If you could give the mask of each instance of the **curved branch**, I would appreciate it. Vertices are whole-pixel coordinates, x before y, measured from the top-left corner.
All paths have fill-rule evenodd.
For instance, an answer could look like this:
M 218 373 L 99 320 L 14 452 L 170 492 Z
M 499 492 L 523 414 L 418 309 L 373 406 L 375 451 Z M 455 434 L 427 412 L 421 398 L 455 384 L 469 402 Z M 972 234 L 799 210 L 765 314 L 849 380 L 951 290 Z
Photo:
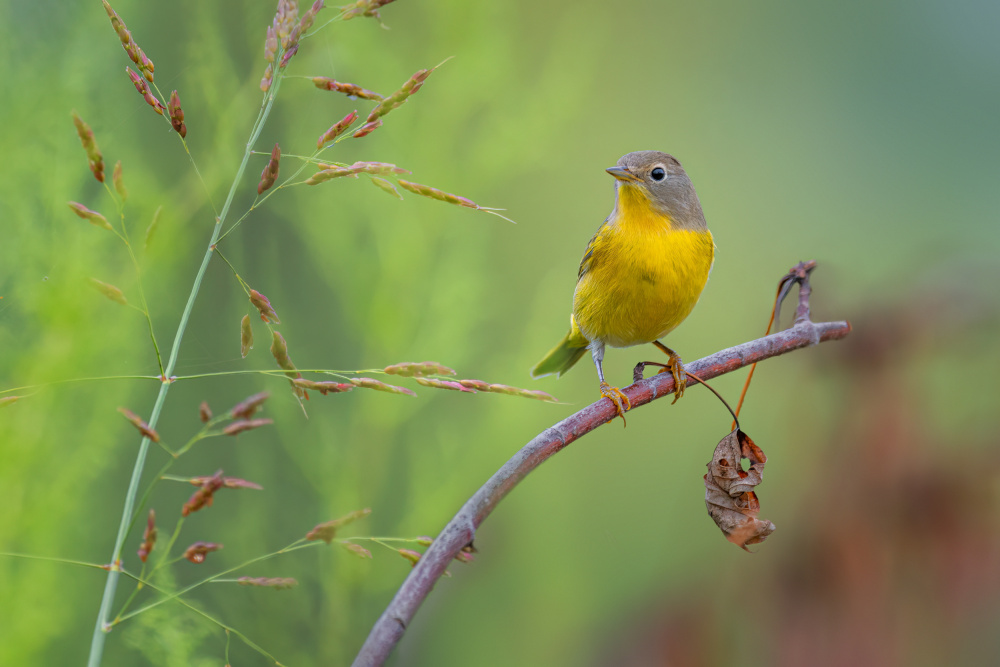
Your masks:
M 353 667 L 375 667 L 382 665 L 401 638 L 416 612 L 448 565 L 474 538 L 476 530 L 502 499 L 535 468 L 574 441 L 615 418 L 618 413 L 610 399 L 603 398 L 542 432 L 528 443 L 507 462 L 468 500 L 421 557 L 373 628 L 353 663 Z M 792 328 L 729 348 L 684 366 L 704 379 L 710 379 L 763 360 L 822 342 L 846 337 L 851 329 L 849 322 L 814 323 L 809 320 L 808 295 L 808 277 L 800 283 L 800 300 L 795 323 Z M 672 374 L 664 373 L 637 382 L 625 389 L 633 410 L 656 399 L 671 395 L 674 389 Z

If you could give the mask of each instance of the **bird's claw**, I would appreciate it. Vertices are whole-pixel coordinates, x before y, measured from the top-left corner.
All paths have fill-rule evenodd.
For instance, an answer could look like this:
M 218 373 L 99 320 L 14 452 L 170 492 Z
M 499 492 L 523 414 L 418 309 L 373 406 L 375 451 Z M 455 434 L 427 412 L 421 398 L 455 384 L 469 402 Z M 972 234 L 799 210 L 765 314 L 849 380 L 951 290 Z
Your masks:
M 659 373 L 670 372 L 673 376 L 675 387 L 675 396 L 671 404 L 676 403 L 679 398 L 683 396 L 687 383 L 687 378 L 681 358 L 675 354 L 670 354 L 667 366 L 660 370 Z
M 631 408 L 630 400 L 619 388 L 611 386 L 606 382 L 601 382 L 600 389 L 602 396 L 611 400 L 614 404 L 617 410 L 617 415 L 623 419 L 623 424 L 627 425 L 624 414 L 627 411 Z

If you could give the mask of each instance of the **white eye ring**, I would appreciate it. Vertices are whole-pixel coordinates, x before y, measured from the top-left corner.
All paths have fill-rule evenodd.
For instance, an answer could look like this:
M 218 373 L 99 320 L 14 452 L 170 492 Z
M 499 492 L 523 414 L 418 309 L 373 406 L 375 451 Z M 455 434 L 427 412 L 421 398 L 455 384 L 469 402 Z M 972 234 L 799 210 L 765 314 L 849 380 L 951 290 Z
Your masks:
M 668 175 L 664 166 L 662 165 L 657 165 L 650 171 L 650 177 L 655 181 L 662 181 L 666 179 Z

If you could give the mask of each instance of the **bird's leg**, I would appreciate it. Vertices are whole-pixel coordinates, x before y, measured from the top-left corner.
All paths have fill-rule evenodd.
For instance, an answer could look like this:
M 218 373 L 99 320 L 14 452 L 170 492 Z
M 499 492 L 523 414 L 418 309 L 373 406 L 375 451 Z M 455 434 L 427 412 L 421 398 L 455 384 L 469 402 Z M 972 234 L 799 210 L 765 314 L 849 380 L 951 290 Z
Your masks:
M 600 384 L 600 388 L 602 396 L 610 399 L 616 407 L 617 413 L 623 420 L 624 425 L 626 422 L 624 413 L 632 407 L 628 398 L 619 388 L 611 386 L 605 381 L 602 364 L 604 355 L 605 344 L 595 341 L 590 344 L 593 360 L 596 366 Z
M 669 357 L 668 365 L 659 372 L 661 373 L 669 371 L 672 373 L 675 384 L 675 397 L 672 404 L 676 402 L 684 393 L 687 383 L 686 374 L 680 356 L 675 352 L 658 341 L 653 341 L 654 344 Z

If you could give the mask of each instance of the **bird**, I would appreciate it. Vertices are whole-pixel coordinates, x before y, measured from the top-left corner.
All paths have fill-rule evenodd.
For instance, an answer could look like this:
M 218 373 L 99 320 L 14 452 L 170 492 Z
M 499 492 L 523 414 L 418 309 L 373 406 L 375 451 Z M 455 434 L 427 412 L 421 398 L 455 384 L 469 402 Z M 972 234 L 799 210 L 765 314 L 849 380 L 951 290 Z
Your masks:
M 699 300 L 713 266 L 716 247 L 691 180 L 675 156 L 659 151 L 628 152 L 606 171 L 614 177 L 616 198 L 613 210 L 588 243 L 580 263 L 570 319 L 570 332 L 530 371 L 533 378 L 567 372 L 589 349 L 597 371 L 601 395 L 611 400 L 623 422 L 631 404 L 625 393 L 605 380 L 603 365 L 606 346 L 621 348 L 652 343 L 669 356 L 661 372 L 671 371 L 675 382 L 675 401 L 683 395 L 687 381 L 681 357 L 660 341 L 686 319 Z

